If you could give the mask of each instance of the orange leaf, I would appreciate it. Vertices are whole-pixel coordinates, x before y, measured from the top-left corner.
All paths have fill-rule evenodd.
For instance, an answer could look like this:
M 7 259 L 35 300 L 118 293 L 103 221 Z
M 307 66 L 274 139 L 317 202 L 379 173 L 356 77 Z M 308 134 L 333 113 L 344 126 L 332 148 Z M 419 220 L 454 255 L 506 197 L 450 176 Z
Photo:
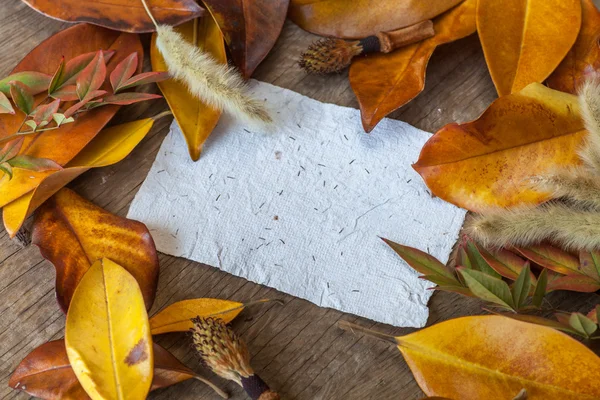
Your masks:
M 413 166 L 435 195 L 460 207 L 476 212 L 491 206 L 509 207 L 521 204 L 535 204 L 548 200 L 549 194 L 533 190 L 527 181 L 533 176 L 542 175 L 553 169 L 580 164 L 577 150 L 586 134 L 579 112 L 578 97 L 549 89 L 535 82 L 518 93 L 499 98 L 475 121 L 462 124 L 451 124 L 444 127 L 428 140 L 421 152 L 419 159 Z
M 109 1 L 63 0 L 22 0 L 34 9 L 53 18 L 71 22 L 88 22 L 116 30 L 139 33 L 155 31 L 155 27 L 142 6 L 140 0 L 113 0 Z M 147 0 L 150 5 L 154 17 L 161 23 L 169 25 L 177 25 L 203 14 L 205 10 L 193 0 Z
M 549 0 L 537 1 L 508 0 L 504 1 L 479 1 L 477 9 L 477 28 L 490 74 L 500 96 L 518 92 L 532 82 L 542 82 L 552 73 L 567 54 L 575 42 L 581 25 L 581 0 Z
M 222 114 L 221 110 L 209 106 L 190 93 L 185 84 L 179 81 L 172 79 L 157 83 L 161 90 L 187 142 L 190 156 L 194 162 L 199 159 L 204 143 L 212 132 Z M 227 58 L 222 34 L 211 16 L 207 16 L 198 21 L 198 35 L 196 43 L 221 63 L 226 64 Z M 150 51 L 153 71 L 166 71 L 167 69 L 164 59 L 155 44 L 157 35 L 153 35 Z M 174 29 L 183 35 L 187 40 L 192 41 L 194 22 L 190 22 Z
M 289 16 L 292 21 L 307 31 L 323 36 L 330 36 L 342 38 L 362 38 L 382 32 L 394 30 L 405 27 L 433 18 L 458 4 L 464 0 L 351 0 L 291 0 Z
M 541 266 L 562 274 L 568 275 L 575 274 L 584 274 L 581 270 L 578 258 L 558 248 L 545 244 L 529 246 L 528 248 L 516 248 L 517 251 L 530 260 Z
M 198 316 L 203 317 L 216 317 L 221 319 L 228 323 L 234 319 L 245 307 L 258 303 L 263 303 L 269 301 L 265 299 L 245 304 L 227 300 L 204 298 L 193 299 L 180 301 L 168 306 L 150 318 L 151 333 L 154 335 L 171 332 L 186 332 L 194 326 L 190 319 Z
M 245 78 L 249 78 L 260 63 L 267 55 L 275 43 L 282 29 L 288 8 L 289 0 L 204 0 L 204 4 L 210 12 L 221 30 L 228 45 L 233 61 Z
M 385 116 L 409 102 L 419 94 L 424 88 L 426 67 L 433 52 L 437 46 L 446 43 L 468 36 L 476 31 L 475 14 L 477 0 L 466 0 L 458 6 L 436 18 L 434 24 L 435 36 L 418 43 L 402 48 L 389 54 L 372 54 L 365 57 L 359 57 L 355 58 L 350 68 L 349 77 L 352 88 L 358 100 L 361 112 L 362 123 L 365 131 L 370 132 Z
M 111 214 L 79 196 L 69 189 L 62 189 L 41 207 L 34 221 L 33 242 L 39 247 L 43 257 L 49 260 L 56 267 L 56 291 L 57 299 L 63 311 L 67 310 L 75 289 L 85 273 L 97 259 L 108 258 L 122 266 L 135 277 L 142 291 L 147 308 L 151 307 L 155 294 L 158 276 L 158 260 L 154 243 L 146 226 L 139 222 L 127 219 Z
M 35 189 L 4 206 L 2 215 L 5 228 L 11 237 L 15 236 L 28 216 L 32 214 L 40 205 L 67 184 L 91 168 L 103 167 L 119 162 L 129 154 L 146 135 L 153 125 L 153 119 L 149 118 L 110 127 L 104 130 L 97 136 L 72 160 L 67 164 L 66 168 L 55 171 L 43 178 Z
M 366 333 L 395 343 L 404 357 L 417 382 L 426 395 L 465 400 L 498 399 L 511 399 L 524 388 L 532 399 L 591 400 L 600 398 L 600 358 L 584 345 L 567 335 L 552 328 L 520 321 L 500 316 L 494 315 L 464 317 L 443 322 L 408 335 L 394 338 L 345 322 L 340 323 L 344 329 Z
M 583 77 L 590 71 L 595 71 L 600 69 L 600 11 L 597 9 L 592 0 L 582 0 L 582 19 L 581 30 L 576 42 L 567 55 L 558 67 L 550 76 L 547 81 L 548 86 L 554 89 L 575 94 L 580 84 Z
M 60 55 L 64 55 L 65 59 L 69 60 L 79 55 L 100 49 L 115 50 L 115 54 L 106 67 L 109 74 L 120 61 L 133 52 L 137 52 L 141 60 L 143 51 L 138 35 L 124 34 L 91 25 L 81 24 L 59 32 L 40 44 L 23 59 L 12 72 L 35 71 L 53 75 L 62 61 Z M 26 137 L 23 148 L 27 149 L 26 154 L 39 158 L 48 158 L 62 165 L 66 164 L 88 144 L 114 115 L 120 107 L 112 105 L 87 112 L 78 117 L 74 123 L 66 124 L 58 129 Z M 4 180 L 0 182 L 0 208 L 35 189 L 41 180 L 53 172 L 35 172 L 16 169 L 12 180 Z M 22 122 L 23 114 L 17 111 L 16 115 L 0 114 L 0 139 L 14 134 Z M 37 95 L 36 100 L 37 104 L 43 99 L 44 95 Z M 104 87 L 110 87 L 109 83 L 105 82 Z

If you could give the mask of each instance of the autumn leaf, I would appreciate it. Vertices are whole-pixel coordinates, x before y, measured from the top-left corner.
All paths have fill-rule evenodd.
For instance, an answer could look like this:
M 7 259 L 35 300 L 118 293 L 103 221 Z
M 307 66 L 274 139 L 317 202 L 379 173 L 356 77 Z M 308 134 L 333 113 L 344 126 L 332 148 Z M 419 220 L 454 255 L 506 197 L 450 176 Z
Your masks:
M 96 91 L 100 89 L 104 82 L 107 74 L 105 62 L 102 51 L 98 51 L 93 59 L 78 75 L 76 81 L 76 91 L 80 100 L 82 100 L 88 97 Z M 120 63 L 114 68 L 116 69 L 122 63 Z
M 126 157 L 148 133 L 153 125 L 154 120 L 149 118 L 111 127 L 104 130 L 89 143 L 65 168 L 50 172 L 44 177 L 40 179 L 40 183 L 35 189 L 4 206 L 3 211 L 4 225 L 11 238 L 17 233 L 27 217 L 33 213 L 40 205 L 67 184 L 91 168 L 103 167 L 117 163 Z
M 536 204 L 549 199 L 550 194 L 534 190 L 528 182 L 532 176 L 541 176 L 557 168 L 573 166 L 581 163 L 576 151 L 586 134 L 580 115 L 576 96 L 556 91 L 534 82 L 519 93 L 498 98 L 476 121 L 461 124 L 451 124 L 444 127 L 428 140 L 421 152 L 419 160 L 412 166 L 423 178 L 433 194 L 460 207 L 476 212 L 493 207 L 510 207 L 522 204 Z
M 494 304 L 497 306 L 510 310 L 515 310 L 517 307 L 513 300 L 510 289 L 507 283 L 500 279 L 490 276 L 483 272 L 475 270 L 459 267 L 458 270 L 461 274 L 467 286 L 472 293 L 479 298 Z
M 234 319 L 243 309 L 251 305 L 270 301 L 265 299 L 247 303 L 245 304 L 237 302 L 226 300 L 206 298 L 200 298 L 181 301 L 171 304 L 153 316 L 150 320 L 151 331 L 153 335 L 171 332 L 186 332 L 194 326 L 190 319 L 200 316 L 205 318 L 210 317 L 220 318 L 228 323 Z
M 33 110 L 34 106 L 34 98 L 32 92 L 29 87 L 22 83 L 18 81 L 12 81 L 9 83 L 10 87 L 10 94 L 17 108 L 18 109 L 27 116 L 30 115 Z
M 575 42 L 581 25 L 581 0 L 549 0 L 538 2 L 532 2 L 517 0 L 479 2 L 477 10 L 477 28 L 490 74 L 500 96 L 518 92 L 533 82 L 542 82 L 552 73 L 567 54 Z
M 260 63 L 267 55 L 275 43 L 281 32 L 288 8 L 289 0 L 204 0 L 204 4 L 210 12 L 222 32 L 230 50 L 233 61 L 245 78 L 249 78 Z
M 46 125 L 53 120 L 53 115 L 58 112 L 60 104 L 60 100 L 58 99 L 46 104 L 40 105 L 32 112 L 31 116 L 38 127 L 42 127 Z
M 577 40 L 569 52 L 560 64 L 547 80 L 547 85 L 556 90 L 576 94 L 583 78 L 589 73 L 600 69 L 600 13 L 594 4 L 593 0 L 582 0 L 582 19 L 581 28 Z
M 439 45 L 457 40 L 472 34 L 476 31 L 475 15 L 477 0 L 466 0 L 456 7 L 434 19 L 435 36 L 418 43 L 405 47 L 388 54 L 371 54 L 365 57 L 354 58 L 349 73 L 350 84 L 359 103 L 363 127 L 366 132 L 370 132 L 385 116 L 409 102 L 419 94 L 424 88 L 426 67 L 433 52 Z
M 463 317 L 443 322 L 408 335 L 394 338 L 345 322 L 339 323 L 343 329 L 366 333 L 396 343 L 418 383 L 427 396 L 438 396 L 464 400 L 512 398 L 524 388 L 533 399 L 590 400 L 600 397 L 600 358 L 581 343 L 550 327 L 523 322 L 500 315 Z
M 351 2 L 343 0 L 291 0 L 289 14 L 291 20 L 305 30 L 323 36 L 329 36 L 341 38 L 362 38 L 382 32 L 394 30 L 412 25 L 425 20 L 431 19 L 460 3 L 463 0 L 437 0 L 433 1 L 395 0 L 355 0 Z
M 64 340 L 60 339 L 43 344 L 27 355 L 16 368 L 9 382 L 9 386 L 14 389 L 23 391 L 31 395 L 47 400 L 84 400 L 89 399 L 71 367 L 68 359 Z M 207 384 L 223 397 L 224 393 L 214 385 L 184 365 L 175 356 L 154 342 L 153 346 L 154 358 L 154 373 L 151 390 L 164 388 L 191 379 L 196 379 Z
M 518 256 L 514 253 L 505 249 L 497 249 L 490 251 L 479 246 L 477 248 L 481 255 L 485 260 L 488 265 L 500 275 L 513 281 L 517 279 L 523 269 L 529 265 L 529 262 Z M 531 276 L 531 281 L 535 283 L 537 281 L 532 273 Z
M 124 93 L 121 93 L 104 97 L 103 97 L 101 102 L 96 105 L 99 106 L 114 104 L 119 105 L 128 105 L 144 101 L 161 98 L 163 96 L 147 93 L 128 92 Z
M 106 258 L 94 263 L 81 280 L 74 293 L 67 316 L 65 330 L 65 341 L 68 358 L 80 383 L 92 399 L 145 399 L 152 382 L 154 365 L 151 333 L 142 293 L 134 277 L 122 267 Z
M 573 274 L 571 273 L 581 274 L 579 266 L 579 262 L 578 258 L 559 248 L 545 244 L 541 244 L 524 248 L 515 248 L 519 253 L 525 257 L 539 265 L 561 274 Z
M 56 91 L 57 91 L 66 86 L 71 86 L 75 87 L 76 80 L 79 75 L 94 59 L 97 55 L 97 50 L 92 52 L 86 53 L 77 56 L 64 63 L 64 57 L 53 76 L 52 81 L 48 90 L 50 96 L 55 97 Z M 115 52 L 114 50 L 102 50 L 103 56 L 106 63 L 110 61 Z
M 204 143 L 213 130 L 222 114 L 221 110 L 211 107 L 190 93 L 185 84 L 176 80 L 168 80 L 157 83 L 161 90 L 186 140 L 190 156 L 195 162 L 199 159 Z M 198 32 L 197 45 L 213 56 L 219 62 L 226 64 L 227 59 L 222 34 L 212 18 L 208 16 L 198 21 Z M 154 71 L 166 71 L 167 67 L 163 57 L 156 47 L 156 38 L 154 34 L 150 51 L 151 55 L 152 67 Z M 184 36 L 188 41 L 192 42 L 193 30 L 193 22 L 189 22 L 174 29 Z
M 151 307 L 154 299 L 158 277 L 159 265 L 155 246 L 147 227 L 142 223 L 114 215 L 89 202 L 68 189 L 62 189 L 41 207 L 35 218 L 32 237 L 32 242 L 39 247 L 42 256 L 50 261 L 56 267 L 56 296 L 60 306 L 66 312 L 79 283 L 94 262 L 104 257 L 109 258 L 123 267 L 136 279 L 143 295 L 147 308 Z
M 7 113 L 11 114 L 15 114 L 15 111 L 12 105 L 12 104 L 8 98 L 4 93 L 0 92 L 0 114 Z
M 137 69 L 138 65 L 138 58 L 137 53 L 132 53 L 117 65 L 113 71 L 110 75 L 110 82 L 114 92 L 116 93 L 118 90 L 127 80 L 133 76 Z
M 141 56 L 143 52 L 138 35 L 124 34 L 85 24 L 81 24 L 60 32 L 43 42 L 25 57 L 12 72 L 37 71 L 44 74 L 54 74 L 61 62 L 60 54 L 69 60 L 101 48 L 116 52 L 107 65 L 107 72 L 112 72 L 113 68 L 125 57 L 133 52 L 137 52 Z M 64 166 L 89 143 L 113 116 L 119 108 L 118 106 L 107 106 L 80 115 L 74 123 L 64 125 L 59 129 L 48 131 L 36 138 L 29 134 L 23 148 L 28 148 L 27 155 L 54 160 L 59 164 Z M 13 179 L 0 182 L 0 208 L 37 188 L 39 182 L 53 172 L 35 172 L 15 170 Z M 15 133 L 22 122 L 22 115 L 0 114 L 0 139 Z M 81 40 L 82 37 L 93 38 L 89 40 Z M 48 86 L 50 81 L 50 76 L 48 76 Z
M 47 342 L 38 347 L 26 356 L 16 368 L 9 381 L 9 386 L 14 389 L 23 391 L 32 396 L 47 400 L 84 400 L 89 398 L 77 378 L 68 360 L 64 339 Z
M 142 6 L 141 2 L 133 2 L 129 0 L 112 0 L 108 2 L 94 2 L 78 0 L 22 0 L 28 5 L 39 12 L 54 18 L 70 22 L 88 22 L 119 31 L 133 32 L 138 33 L 155 31 L 155 27 Z M 170 25 L 178 25 L 193 18 L 203 15 L 204 9 L 193 0 L 151 0 L 151 12 L 160 23 Z

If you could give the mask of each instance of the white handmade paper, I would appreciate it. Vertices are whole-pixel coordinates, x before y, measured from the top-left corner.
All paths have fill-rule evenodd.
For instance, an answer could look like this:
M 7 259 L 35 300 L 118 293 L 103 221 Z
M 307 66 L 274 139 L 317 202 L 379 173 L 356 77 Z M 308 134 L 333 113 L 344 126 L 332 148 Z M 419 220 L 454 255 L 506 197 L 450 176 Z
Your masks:
M 177 125 L 173 123 L 148 176 L 131 205 L 128 217 L 144 222 L 150 229 L 159 251 L 197 261 L 310 301 L 320 306 L 333 308 L 397 326 L 423 327 L 428 317 L 429 282 L 423 280 L 382 241 L 382 237 L 427 251 L 442 261 L 446 261 L 465 217 L 465 211 L 431 196 L 419 175 L 411 167 L 430 134 L 399 121 L 384 119 L 371 134 L 363 133 L 358 110 L 319 102 L 291 91 L 264 83 L 252 82 L 255 97 L 265 100 L 276 121 L 270 132 L 262 132 L 224 115 L 206 145 L 199 162 L 190 161 L 185 142 Z

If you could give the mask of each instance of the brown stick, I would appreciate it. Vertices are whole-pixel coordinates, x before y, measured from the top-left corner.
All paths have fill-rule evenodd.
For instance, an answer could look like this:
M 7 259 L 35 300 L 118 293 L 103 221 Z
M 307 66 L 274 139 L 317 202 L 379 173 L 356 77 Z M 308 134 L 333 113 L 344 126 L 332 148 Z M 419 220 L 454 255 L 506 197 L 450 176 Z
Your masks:
M 431 20 L 427 20 L 411 26 L 389 32 L 381 32 L 376 35 L 380 43 L 380 51 L 384 53 L 388 53 L 399 48 L 412 44 L 431 37 L 435 35 L 435 31 Z

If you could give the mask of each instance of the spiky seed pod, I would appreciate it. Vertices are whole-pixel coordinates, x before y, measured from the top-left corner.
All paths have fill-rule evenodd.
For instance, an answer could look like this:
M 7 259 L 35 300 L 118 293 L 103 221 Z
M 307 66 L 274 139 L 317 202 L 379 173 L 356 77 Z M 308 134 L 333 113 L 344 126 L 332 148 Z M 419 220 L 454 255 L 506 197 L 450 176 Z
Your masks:
M 310 45 L 307 51 L 302 54 L 299 63 L 300 67 L 304 69 L 307 73 L 318 74 L 324 74 L 340 72 L 349 66 L 353 57 L 361 54 L 363 49 L 359 41 L 346 41 L 341 39 L 330 38 L 319 40 Z
M 253 400 L 280 400 L 279 395 L 270 389 L 259 376 L 254 373 L 249 361 L 249 353 L 246 345 L 239 337 L 223 320 L 216 318 L 205 318 L 197 317 L 192 320 L 194 327 L 190 330 L 195 348 L 206 366 L 219 376 L 235 382 L 243 388 Z
M 185 38 L 174 30 L 171 26 L 157 23 L 151 13 L 146 0 L 141 0 L 149 16 L 155 24 L 157 31 L 156 45 L 163 57 L 172 77 L 186 85 L 191 94 L 213 107 L 223 110 L 250 123 L 271 123 L 272 119 L 262 103 L 250 95 L 248 87 L 239 74 L 229 66 L 220 64 L 209 54 L 187 42 Z
M 600 211 L 600 178 L 589 171 L 589 169 L 580 167 L 562 170 L 547 176 L 538 176 L 531 178 L 532 185 L 537 189 L 545 192 L 549 192 L 553 198 L 563 198 L 569 202 L 574 206 L 584 208 L 593 208 Z
M 589 168 L 596 174 L 600 174 L 600 77 L 596 76 L 585 81 L 579 91 L 579 99 L 582 117 L 588 133 L 583 146 L 580 152 L 580 157 Z
M 560 243 L 564 248 L 580 250 L 596 250 L 600 248 L 600 213 L 595 210 L 584 210 L 557 203 L 548 203 L 535 208 L 496 209 L 473 217 L 466 226 L 466 233 L 485 246 L 494 247 L 504 247 L 508 245 L 521 246 L 527 246 L 548 240 Z

